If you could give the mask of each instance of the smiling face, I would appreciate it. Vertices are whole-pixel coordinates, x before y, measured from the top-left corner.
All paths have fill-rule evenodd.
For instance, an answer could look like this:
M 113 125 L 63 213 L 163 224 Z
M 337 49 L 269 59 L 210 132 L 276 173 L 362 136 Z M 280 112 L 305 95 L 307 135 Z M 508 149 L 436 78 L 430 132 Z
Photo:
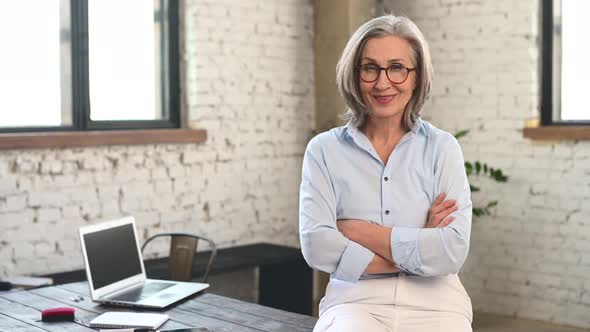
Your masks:
M 416 84 L 416 74 L 415 70 L 409 72 L 406 80 L 402 83 L 392 83 L 388 78 L 385 70 L 381 70 L 379 76 L 375 82 L 367 82 L 359 77 L 359 82 L 361 94 L 364 102 L 368 109 L 369 117 L 375 120 L 380 119 L 394 119 L 401 124 L 404 110 L 411 97 Z M 384 68 L 393 67 L 390 73 L 400 70 L 401 66 L 408 68 L 415 68 L 411 46 L 405 39 L 395 36 L 383 36 L 385 37 L 372 38 L 367 41 L 362 52 L 360 66 L 367 69 L 367 65 L 372 65 Z M 394 79 L 390 74 L 390 78 Z

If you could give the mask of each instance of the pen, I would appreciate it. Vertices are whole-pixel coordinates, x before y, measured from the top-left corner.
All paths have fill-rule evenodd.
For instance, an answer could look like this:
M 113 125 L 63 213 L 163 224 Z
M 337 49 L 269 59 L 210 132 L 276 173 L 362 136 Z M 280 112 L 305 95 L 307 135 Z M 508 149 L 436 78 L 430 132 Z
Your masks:
M 139 328 L 133 329 L 135 328 L 121 329 L 101 329 L 100 332 L 204 332 L 211 331 L 206 328 L 201 327 L 199 328 L 180 328 L 170 329 L 158 330 L 154 330 L 143 328 Z
M 136 329 L 130 328 L 132 329 L 103 329 L 99 331 L 102 332 L 159 332 L 159 330 L 154 330 L 142 328 Z

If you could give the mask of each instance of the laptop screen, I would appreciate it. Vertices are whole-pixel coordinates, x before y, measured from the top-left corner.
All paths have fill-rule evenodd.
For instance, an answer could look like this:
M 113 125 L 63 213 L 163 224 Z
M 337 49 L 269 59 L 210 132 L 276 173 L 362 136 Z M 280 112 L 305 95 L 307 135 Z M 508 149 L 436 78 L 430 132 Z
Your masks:
M 95 290 L 113 283 L 142 273 L 140 259 L 136 245 L 136 241 L 132 224 L 127 224 L 86 234 L 83 235 L 93 287 Z

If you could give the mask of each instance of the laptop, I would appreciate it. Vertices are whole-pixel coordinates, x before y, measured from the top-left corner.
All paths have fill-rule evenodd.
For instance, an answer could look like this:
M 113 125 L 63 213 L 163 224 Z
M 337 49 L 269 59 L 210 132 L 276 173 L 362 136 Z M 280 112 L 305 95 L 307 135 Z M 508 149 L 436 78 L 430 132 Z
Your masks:
M 137 239 L 137 233 L 133 216 L 122 218 L 80 228 L 79 232 L 91 297 L 94 302 L 118 305 L 157 308 L 164 308 L 180 300 L 207 288 L 210 284 L 202 283 L 182 282 L 151 279 L 147 279 L 139 245 Z

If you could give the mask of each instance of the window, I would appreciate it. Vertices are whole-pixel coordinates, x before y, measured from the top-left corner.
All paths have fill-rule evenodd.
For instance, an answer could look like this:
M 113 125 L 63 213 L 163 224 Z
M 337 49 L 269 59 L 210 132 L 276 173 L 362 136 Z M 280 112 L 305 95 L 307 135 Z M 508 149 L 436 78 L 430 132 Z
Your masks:
M 590 105 L 586 102 L 587 90 L 586 82 L 590 74 L 590 47 L 587 42 L 587 33 L 590 29 L 590 22 L 587 18 L 587 14 L 590 10 L 590 1 L 560 0 L 543 0 L 543 54 L 542 105 L 541 124 L 545 126 L 556 125 L 590 125 Z
M 174 0 L 32 0 L 28 1 L 8 1 L 0 3 L 0 39 L 4 45 L 0 58 L 0 132 L 45 131 L 68 131 L 165 128 L 178 128 L 180 124 L 178 57 L 178 3 Z

